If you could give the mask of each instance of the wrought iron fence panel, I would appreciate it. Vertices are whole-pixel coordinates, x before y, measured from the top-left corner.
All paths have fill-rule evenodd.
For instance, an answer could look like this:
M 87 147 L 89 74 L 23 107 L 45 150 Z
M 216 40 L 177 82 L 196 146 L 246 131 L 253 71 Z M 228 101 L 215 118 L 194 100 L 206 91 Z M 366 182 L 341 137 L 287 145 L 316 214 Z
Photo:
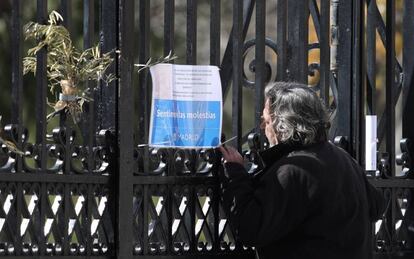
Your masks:
M 25 129 L 23 105 L 26 89 L 22 76 L 23 41 L 22 0 L 13 0 L 12 4 L 11 35 L 11 112 L 9 122 L 1 130 L 1 137 L 17 145 L 15 151 L 22 150 L 21 156 L 2 143 L 0 151 L 0 256 L 17 258 L 32 256 L 44 258 L 254 258 L 254 250 L 241 244 L 227 219 L 220 201 L 220 188 L 217 176 L 222 168 L 220 154 L 215 150 L 186 150 L 148 147 L 151 92 L 151 80 L 148 70 L 136 73 L 133 63 L 145 64 L 152 55 L 151 47 L 154 42 L 151 12 L 153 0 L 83 1 L 83 48 L 90 48 L 98 39 L 103 52 L 113 51 L 114 62 L 107 71 L 118 79 L 108 83 L 86 83 L 93 100 L 85 106 L 80 123 L 75 125 L 63 114 L 54 118 L 60 121 L 54 130 L 47 123 L 47 95 L 46 48 L 37 55 L 35 119 L 35 132 Z M 162 4 L 163 20 L 161 31 L 163 56 L 176 51 L 183 43 L 185 53 L 180 62 L 187 64 L 200 64 L 199 25 L 207 22 L 209 28 L 208 63 L 220 67 L 223 95 L 232 106 L 231 117 L 226 123 L 232 136 L 237 136 L 232 144 L 242 150 L 248 164 L 248 171 L 253 174 L 258 168 L 258 152 L 268 146 L 259 126 L 265 85 L 277 80 L 298 81 L 307 84 L 318 93 L 331 113 L 330 139 L 353 155 L 360 164 L 364 166 L 364 114 L 378 114 L 378 171 L 366 173 L 374 185 L 382 189 L 387 201 L 387 207 L 382 219 L 373 225 L 375 258 L 409 258 L 413 256 L 413 160 L 412 141 L 414 132 L 411 116 L 414 78 L 414 20 L 414 1 L 404 0 L 399 10 L 395 0 L 385 0 L 385 13 L 381 14 L 377 0 L 356 1 L 290 0 L 201 1 L 193 0 L 184 1 L 164 0 Z M 379 42 L 385 48 L 385 105 L 378 103 L 377 62 Z M 74 0 L 61 0 L 59 10 L 69 31 L 76 31 L 72 19 Z M 402 100 L 402 127 L 401 154 L 395 148 L 396 110 L 398 99 Z M 36 21 L 46 24 L 49 9 L 47 0 L 37 0 Z M 402 37 L 403 41 L 401 57 L 396 56 L 396 20 L 402 9 Z M 232 24 L 226 47 L 222 52 L 223 20 Z M 253 110 L 253 128 L 245 130 L 243 123 L 243 114 Z M 200 9 L 208 6 L 210 18 L 201 20 Z M 185 30 L 185 38 L 181 43 L 177 41 L 177 30 Z M 274 23 L 276 36 L 272 36 L 267 26 L 270 20 Z M 177 19 L 185 16 L 185 26 L 177 28 Z M 225 3 L 231 5 L 231 18 L 224 10 Z M 269 16 L 269 8 L 275 4 L 274 16 Z M 244 102 L 246 95 L 253 100 L 252 105 Z
M 368 172 L 375 175 L 371 180 L 374 185 L 382 189 L 387 200 L 387 207 L 382 219 L 374 227 L 375 242 L 374 247 L 377 258 L 409 258 L 413 256 L 413 235 L 410 227 L 413 221 L 413 203 L 412 196 L 414 189 L 412 177 L 413 150 L 411 144 L 413 131 L 412 120 L 408 119 L 412 107 L 408 99 L 413 97 L 412 77 L 414 60 L 409 57 L 412 53 L 412 46 L 414 39 L 410 32 L 414 27 L 411 17 L 414 11 L 413 3 L 409 1 L 378 1 L 368 0 L 360 7 L 367 12 L 362 11 L 359 20 L 355 22 L 362 26 L 366 20 L 366 28 L 360 34 L 366 38 L 366 59 L 361 59 L 365 62 L 366 69 L 361 70 L 361 76 L 366 76 L 366 94 L 362 100 L 365 105 L 367 114 L 378 115 L 378 169 L 376 173 Z M 381 104 L 378 95 L 381 90 L 381 83 L 377 79 L 381 72 L 376 61 L 381 54 L 377 51 L 383 47 L 385 51 L 385 108 L 381 109 Z M 400 151 L 396 145 L 396 126 L 401 123 L 403 139 L 399 141 Z M 403 40 L 402 48 L 397 49 L 395 40 L 401 36 Z M 396 119 L 399 108 L 402 114 L 402 120 Z M 385 11 L 379 7 L 385 7 Z M 397 104 L 401 99 L 401 105 Z
M 1 138 L 17 145 L 15 148 L 2 141 L 0 153 L 1 160 L 0 169 L 0 225 L 0 255 L 10 258 L 36 257 L 41 258 L 59 257 L 66 258 L 86 258 L 92 256 L 96 258 L 110 258 L 115 256 L 114 189 L 111 182 L 113 173 L 113 153 L 109 144 L 110 131 L 98 126 L 95 117 L 95 102 L 89 104 L 84 115 L 83 121 L 80 125 L 83 134 L 62 115 L 56 128 L 52 129 L 47 124 L 47 103 L 46 48 L 37 54 L 36 86 L 36 102 L 34 106 L 36 122 L 34 131 L 30 132 L 34 137 L 30 138 L 29 131 L 23 126 L 24 116 L 23 108 L 25 89 L 23 82 L 22 60 L 23 56 L 23 1 L 12 1 L 12 57 L 11 112 L 9 124 L 1 128 Z M 94 8 L 94 1 L 85 1 L 83 5 L 85 12 L 84 29 L 85 48 L 92 46 L 93 26 L 95 21 Z M 64 25 L 72 32 L 71 1 L 61 1 L 60 12 L 64 18 Z M 36 5 L 36 22 L 46 23 L 48 14 L 47 0 L 37 0 Z M 93 93 L 98 91 L 91 82 L 88 86 Z

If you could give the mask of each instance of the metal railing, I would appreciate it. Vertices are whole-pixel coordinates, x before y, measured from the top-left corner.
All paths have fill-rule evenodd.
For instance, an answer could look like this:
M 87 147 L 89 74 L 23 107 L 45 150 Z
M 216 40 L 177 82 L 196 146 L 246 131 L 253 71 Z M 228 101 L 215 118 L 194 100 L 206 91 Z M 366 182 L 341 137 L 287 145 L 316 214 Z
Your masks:
M 11 113 L 9 124 L 4 127 L 4 137 L 14 142 L 27 155 L 23 157 L 8 151 L 4 146 L 0 151 L 0 250 L 0 256 L 20 258 L 24 256 L 79 258 L 184 258 L 202 257 L 253 258 L 253 251 L 238 242 L 220 205 L 220 190 L 216 176 L 221 167 L 219 154 L 214 150 L 151 149 L 137 144 L 148 143 L 151 88 L 148 70 L 137 75 L 133 68 L 133 62 L 145 63 L 151 55 L 151 0 L 83 1 L 83 48 L 91 47 L 97 33 L 104 52 L 114 50 L 115 62 L 108 71 L 118 78 L 108 85 L 88 83 L 93 100 L 86 106 L 79 126 L 67 122 L 65 114 L 61 114 L 57 128 L 51 129 L 46 122 L 47 106 L 46 49 L 37 55 L 35 122 L 34 140 L 30 143 L 29 132 L 23 125 L 24 86 L 22 71 L 23 44 L 22 39 L 22 0 L 13 0 L 12 5 L 11 33 L 12 41 Z M 414 21 L 414 1 L 403 1 L 402 35 L 403 39 L 402 65 L 395 55 L 395 0 L 386 0 L 386 24 L 382 18 L 375 0 L 357 1 L 277 0 L 275 12 L 276 38 L 268 36 L 267 26 L 270 1 L 261 0 L 232 1 L 232 27 L 226 49 L 221 50 L 223 1 L 187 0 L 184 12 L 178 13 L 176 0 L 164 0 L 162 53 L 166 55 L 177 48 L 175 22 L 179 15 L 186 16 L 184 64 L 199 64 L 197 57 L 198 37 L 197 24 L 201 22 L 196 12 L 202 3 L 209 5 L 209 50 L 209 63 L 220 67 L 223 95 L 231 94 L 232 111 L 229 123 L 231 134 L 238 137 L 232 143 L 240 149 L 249 145 L 246 155 L 254 172 L 256 152 L 267 145 L 259 128 L 264 86 L 272 80 L 293 80 L 308 84 L 308 76 L 318 75 L 319 79 L 311 87 L 318 92 L 332 113 L 330 139 L 350 152 L 363 166 L 364 162 L 364 114 L 381 114 L 378 127 L 379 159 L 378 171 L 369 180 L 384 192 L 388 205 L 382 220 L 376 223 L 373 230 L 375 238 L 374 248 L 377 258 L 410 258 L 413 253 L 413 211 L 412 148 L 405 139 L 402 143 L 402 155 L 398 156 L 395 148 L 396 108 L 398 99 L 402 98 L 402 138 L 414 139 L 414 127 L 411 119 L 414 77 Z M 376 69 L 377 36 L 386 50 L 385 104 L 383 110 L 377 102 Z M 73 30 L 71 0 L 61 0 L 60 11 L 65 19 L 64 25 Z M 36 20 L 45 24 L 48 14 L 47 0 L 37 0 Z M 243 132 L 243 111 L 254 109 L 254 128 Z M 312 62 L 308 60 L 309 51 L 319 50 L 319 60 Z M 251 107 L 242 102 L 246 89 L 253 100 Z M 277 65 L 268 58 L 267 51 L 276 53 Z M 254 59 L 247 64 L 247 52 L 255 50 Z M 308 42 L 312 30 L 316 34 L 317 42 Z M 245 69 L 247 65 L 255 80 L 247 78 Z M 248 27 L 253 25 L 254 37 L 249 39 Z M 10 87 L 2 81 L 0 89 Z M 99 29 L 94 25 L 99 20 Z

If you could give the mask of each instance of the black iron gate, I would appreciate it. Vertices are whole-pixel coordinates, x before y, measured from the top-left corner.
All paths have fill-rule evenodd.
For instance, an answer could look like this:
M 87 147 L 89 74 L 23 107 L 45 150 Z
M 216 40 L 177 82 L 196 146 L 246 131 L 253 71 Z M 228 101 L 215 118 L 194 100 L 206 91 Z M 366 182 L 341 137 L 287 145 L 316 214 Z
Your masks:
M 253 258 L 254 252 L 237 241 L 221 208 L 216 174 L 220 168 L 219 155 L 213 150 L 153 149 L 139 145 L 148 142 L 149 110 L 151 87 L 147 70 L 137 75 L 132 63 L 145 63 L 151 55 L 151 0 L 83 1 L 83 39 L 85 48 L 92 46 L 94 35 L 98 33 L 103 51 L 115 50 L 116 63 L 109 70 L 119 78 L 108 86 L 89 84 L 94 100 L 85 110 L 79 127 L 71 124 L 62 115 L 56 129 L 51 129 L 46 122 L 46 50 L 37 56 L 38 68 L 35 85 L 23 86 L 22 67 L 23 46 L 22 39 L 22 0 L 13 0 L 11 20 L 12 56 L 11 111 L 9 125 L 4 127 L 4 135 L 27 154 L 25 158 L 10 152 L 3 145 L 0 155 L 0 256 L 19 258 L 26 256 L 73 258 L 222 258 Z M 163 0 L 163 19 L 162 30 L 163 55 L 182 47 L 177 45 L 175 21 L 181 17 L 186 16 L 185 44 L 185 53 L 180 63 L 198 64 L 198 35 L 206 33 L 197 29 L 200 21 L 197 12 L 200 8 L 209 8 L 209 48 L 201 50 L 209 53 L 209 64 L 220 66 L 224 96 L 232 107 L 230 119 L 225 122 L 231 135 L 237 137 L 233 144 L 249 151 L 245 153 L 254 170 L 255 153 L 266 146 L 258 126 L 263 103 L 263 88 L 267 82 L 275 80 L 292 80 L 308 83 L 318 92 L 332 112 L 331 140 L 347 150 L 364 166 L 364 114 L 377 114 L 379 118 L 378 128 L 379 166 L 377 172 L 367 172 L 375 185 L 382 188 L 388 201 L 387 210 L 382 220 L 376 223 L 373 230 L 375 238 L 374 248 L 377 258 L 411 258 L 413 254 L 413 212 L 412 147 L 407 139 L 413 139 L 414 127 L 411 121 L 414 75 L 414 1 L 381 0 L 351 1 L 331 0 L 219 1 L 186 0 L 182 11 L 175 7 L 185 1 Z M 24 126 L 23 96 L 28 87 L 36 87 L 36 125 L 34 141 L 29 141 L 28 131 Z M 402 154 L 398 156 L 395 148 L 396 107 L 402 107 Z M 378 67 L 376 55 L 378 48 L 385 48 L 385 83 L 383 88 L 377 86 Z M 228 14 L 223 7 L 230 4 L 232 26 L 225 51 L 221 51 L 222 26 Z M 74 0 L 62 0 L 59 5 L 67 27 L 72 30 L 72 7 Z M 36 20 L 45 23 L 48 13 L 47 0 L 37 0 Z M 252 129 L 244 129 L 243 114 L 250 111 L 254 120 Z M 397 57 L 395 41 L 397 32 L 403 39 L 402 52 Z M 319 50 L 317 61 L 308 59 L 309 52 Z M 274 53 L 277 65 L 269 61 L 265 51 Z M 384 105 L 377 100 L 381 89 L 385 90 Z M 270 37 L 268 23 L 273 23 L 276 37 Z M 384 18 L 376 2 L 383 2 L 386 9 Z M 246 59 L 249 50 L 254 50 L 254 58 L 249 64 Z M 275 18 L 270 20 L 269 9 L 273 4 Z M 245 95 L 253 97 L 251 102 L 242 103 Z M 254 79 L 250 80 L 245 67 L 249 67 Z M 0 89 L 8 88 L 9 84 L 1 82 Z M 398 16 L 397 3 L 402 12 L 403 16 Z M 311 34 L 317 35 L 315 41 L 309 40 Z M 396 26 L 396 18 L 401 26 L 399 33 Z

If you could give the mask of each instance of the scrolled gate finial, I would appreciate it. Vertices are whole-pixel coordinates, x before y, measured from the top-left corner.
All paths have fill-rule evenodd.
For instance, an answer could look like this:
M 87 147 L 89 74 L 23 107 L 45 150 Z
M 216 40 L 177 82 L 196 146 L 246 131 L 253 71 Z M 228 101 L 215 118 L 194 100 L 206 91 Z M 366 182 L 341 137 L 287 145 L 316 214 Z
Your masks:
M 334 144 L 339 147 L 347 151 L 348 151 L 348 138 L 345 136 L 336 136 L 334 139 Z
M 260 148 L 260 135 L 257 133 L 250 133 L 247 139 L 249 148 L 253 150 L 259 150 Z
M 387 178 L 391 177 L 390 176 L 390 164 L 389 153 L 385 152 L 381 154 L 381 156 L 379 165 L 379 169 L 382 177 Z
M 411 142 L 408 138 L 404 138 L 400 140 L 400 148 L 402 153 L 397 155 L 396 157 L 396 161 L 397 165 L 402 166 L 402 172 L 405 177 L 411 178 L 412 176 L 411 170 L 412 166 L 411 149 Z
M 249 168 L 248 172 L 251 173 L 256 173 L 263 169 L 263 163 L 258 153 L 259 152 L 261 147 L 260 138 L 260 134 L 256 133 L 250 133 L 247 138 L 248 145 L 250 150 L 249 150 L 245 153 L 245 157 L 249 162 Z

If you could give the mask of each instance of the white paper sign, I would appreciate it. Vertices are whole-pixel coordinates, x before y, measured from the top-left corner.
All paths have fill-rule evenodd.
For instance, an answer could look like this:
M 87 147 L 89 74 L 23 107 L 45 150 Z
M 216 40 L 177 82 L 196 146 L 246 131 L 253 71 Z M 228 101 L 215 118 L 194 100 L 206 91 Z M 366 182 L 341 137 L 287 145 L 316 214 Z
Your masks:
M 218 146 L 220 143 L 222 120 L 222 90 L 218 67 L 214 66 L 172 65 L 174 64 L 159 64 L 150 68 L 153 84 L 149 144 L 150 146 L 163 147 L 196 148 L 209 148 Z
M 365 148 L 365 170 L 370 171 L 376 171 L 377 169 L 377 116 L 375 115 L 367 115 L 365 119 L 366 123 L 366 127 Z

